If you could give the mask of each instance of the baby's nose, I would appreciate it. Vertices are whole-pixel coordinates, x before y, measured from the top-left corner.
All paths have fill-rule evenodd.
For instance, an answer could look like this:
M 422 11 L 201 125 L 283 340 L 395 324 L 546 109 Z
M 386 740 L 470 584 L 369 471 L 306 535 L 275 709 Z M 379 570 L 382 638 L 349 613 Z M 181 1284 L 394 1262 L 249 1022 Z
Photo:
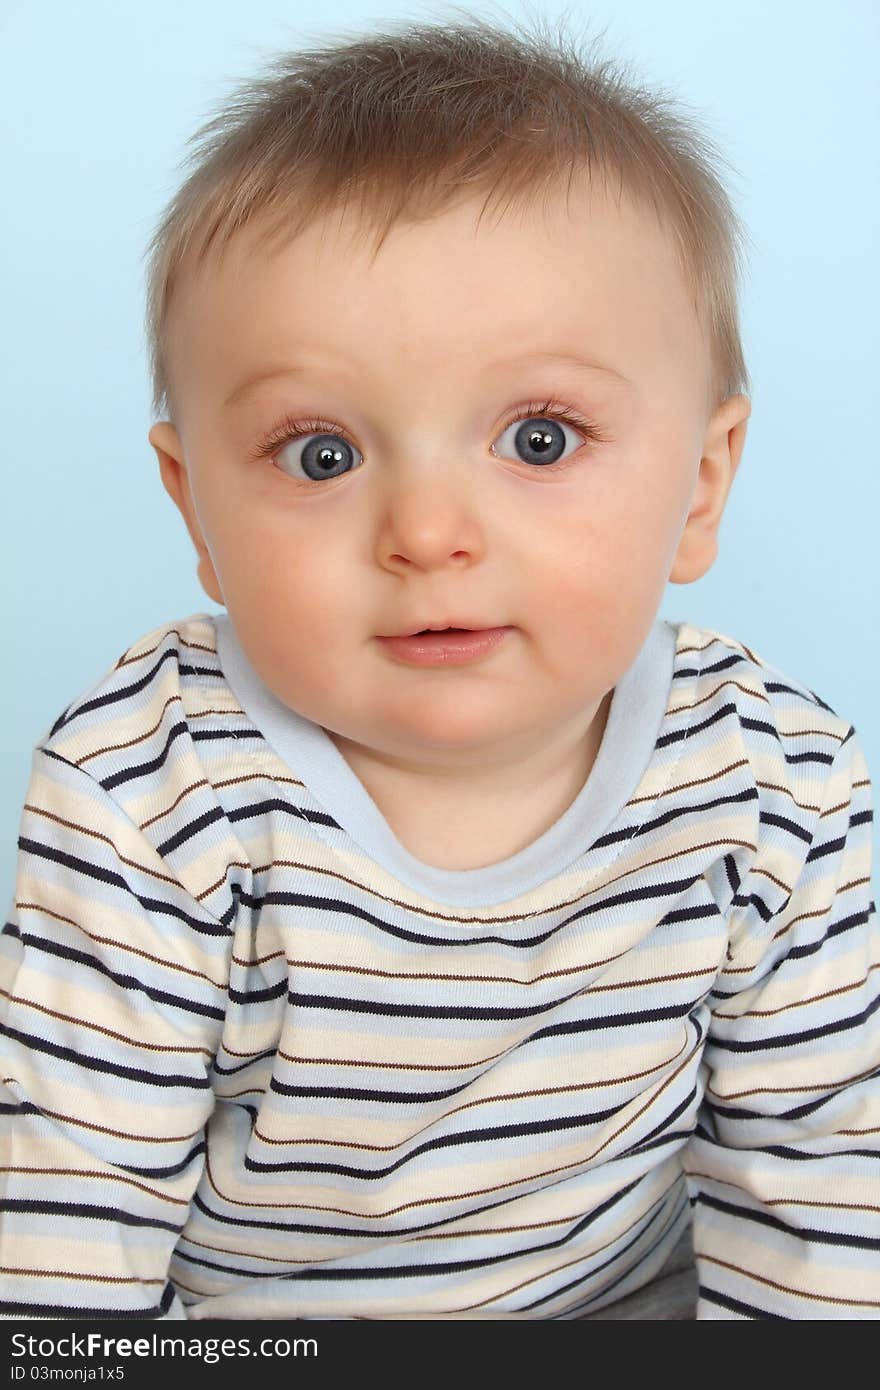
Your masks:
M 474 480 L 463 477 L 463 471 L 452 466 L 444 470 L 414 469 L 405 480 L 398 477 L 388 492 L 379 525 L 377 543 L 381 563 L 393 566 L 414 566 L 425 570 L 451 565 L 462 566 L 478 561 L 485 552 L 485 528 L 481 520 Z

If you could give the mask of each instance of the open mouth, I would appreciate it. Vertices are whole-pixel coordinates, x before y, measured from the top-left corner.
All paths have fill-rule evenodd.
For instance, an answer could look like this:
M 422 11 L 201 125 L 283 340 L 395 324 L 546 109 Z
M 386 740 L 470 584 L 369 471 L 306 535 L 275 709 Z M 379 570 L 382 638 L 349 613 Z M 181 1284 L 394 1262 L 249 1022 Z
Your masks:
M 471 629 L 452 627 L 441 629 L 424 629 L 412 635 L 420 636 L 443 632 L 454 633 L 459 633 L 475 631 Z
M 510 629 L 506 627 L 476 629 L 451 627 L 443 629 L 427 629 L 392 637 L 379 637 L 380 644 L 398 660 L 421 666 L 442 665 L 460 665 L 483 657 L 505 639 Z

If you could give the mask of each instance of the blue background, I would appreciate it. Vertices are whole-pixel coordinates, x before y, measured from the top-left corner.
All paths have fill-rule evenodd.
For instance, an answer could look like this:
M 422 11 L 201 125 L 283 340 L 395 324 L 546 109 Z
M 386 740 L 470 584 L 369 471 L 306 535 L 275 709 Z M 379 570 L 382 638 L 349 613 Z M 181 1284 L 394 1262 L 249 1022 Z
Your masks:
M 392 18 L 444 19 L 454 13 L 441 4 L 251 0 L 139 0 L 135 3 L 4 0 L 0 12 L 0 136 L 3 153 L 4 214 L 0 226 L 0 409 L 5 520 L 2 571 L 5 622 L 0 819 L 0 896 L 11 901 L 19 817 L 34 745 L 69 702 L 89 689 L 133 641 L 160 623 L 198 611 L 218 611 L 196 583 L 194 552 L 178 513 L 163 490 L 147 433 L 151 421 L 143 329 L 143 252 L 155 222 L 179 180 L 186 139 L 234 86 L 280 49 Z M 722 527 L 721 556 L 710 574 L 693 586 L 668 586 L 662 613 L 734 635 L 773 665 L 805 683 L 858 728 L 874 779 L 880 778 L 877 519 L 880 512 L 876 434 L 878 296 L 880 87 L 880 7 L 875 0 L 740 0 L 736 6 L 704 0 L 609 0 L 503 6 L 473 2 L 469 11 L 489 17 L 568 14 L 571 28 L 589 37 L 604 32 L 601 52 L 629 61 L 638 77 L 671 90 L 700 119 L 738 173 L 727 181 L 753 241 L 743 296 L 743 333 L 754 393 L 748 441 Z

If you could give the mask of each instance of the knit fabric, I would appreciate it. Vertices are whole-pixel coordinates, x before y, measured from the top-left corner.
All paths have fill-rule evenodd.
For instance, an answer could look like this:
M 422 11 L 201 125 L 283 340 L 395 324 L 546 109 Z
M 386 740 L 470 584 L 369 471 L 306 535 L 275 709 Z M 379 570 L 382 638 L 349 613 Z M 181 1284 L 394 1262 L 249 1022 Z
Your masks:
M 6 1317 L 290 1318 L 483 1317 L 575 1318 L 609 1309 L 656 1277 L 692 1220 L 701 1318 L 875 1318 L 880 1316 L 880 1027 L 876 1016 L 880 941 L 870 885 L 871 787 L 855 730 L 812 693 L 730 637 L 684 624 L 657 625 L 630 675 L 616 689 L 598 761 L 581 795 L 548 834 L 504 864 L 454 874 L 408 857 L 322 730 L 266 699 L 222 618 L 200 613 L 149 632 L 59 718 L 36 748 L 20 828 L 15 896 L 0 942 L 0 1313 Z

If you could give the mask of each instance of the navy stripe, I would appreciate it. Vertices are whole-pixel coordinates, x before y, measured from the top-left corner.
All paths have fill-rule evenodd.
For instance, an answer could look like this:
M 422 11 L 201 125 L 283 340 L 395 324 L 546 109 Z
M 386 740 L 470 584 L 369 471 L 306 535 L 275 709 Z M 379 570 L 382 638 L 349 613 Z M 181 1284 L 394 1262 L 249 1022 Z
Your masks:
M 78 1316 L 211 1316 L 213 1296 L 222 1294 L 224 1315 L 252 1317 L 270 1285 L 277 1316 L 443 1315 L 468 1306 L 564 1320 L 632 1290 L 653 1250 L 658 1261 L 690 1208 L 706 1267 L 736 1245 L 738 1262 L 781 1287 L 766 1302 L 797 1318 L 828 1315 L 824 1299 L 783 1289 L 805 1283 L 854 1307 L 870 1293 L 880 1234 L 852 1208 L 828 1205 L 829 1182 L 845 1193 L 869 1191 L 880 1150 L 876 1134 L 834 1132 L 868 1112 L 869 1076 L 841 1082 L 840 1070 L 880 1071 L 877 1004 L 859 984 L 876 952 L 870 878 L 871 790 L 854 730 L 813 695 L 722 635 L 679 627 L 669 696 L 646 767 L 619 785 L 620 802 L 571 841 L 571 857 L 491 898 L 479 869 L 455 906 L 416 873 L 404 883 L 390 861 L 375 866 L 339 785 L 310 782 L 314 751 L 297 719 L 275 728 L 241 667 L 230 686 L 211 647 L 224 629 L 202 614 L 150 634 L 63 716 L 38 750 L 21 827 L 19 878 L 0 953 L 5 1019 L 0 1117 L 13 1134 L 15 1166 L 3 1174 L 4 1221 L 20 1250 L 0 1280 L 5 1305 Z M 751 1274 L 729 1270 L 700 1300 L 699 1314 L 769 1317 Z M 76 1244 L 78 1278 L 47 1268 L 61 1234 Z M 798 1278 L 796 1250 L 808 1252 L 812 1274 Z M 143 1286 L 127 1283 L 134 1248 Z M 762 1131 L 786 1142 L 757 1145 Z M 769 1208 L 765 1192 L 791 1205 Z
M 765 1210 L 756 1210 L 745 1205 L 722 1200 L 702 1191 L 697 1197 L 697 1203 L 720 1213 L 736 1217 L 738 1221 L 749 1221 L 783 1233 L 788 1237 L 814 1244 L 869 1250 L 880 1250 L 880 1239 L 846 1232 L 838 1232 L 799 1225 L 794 1226 Z
M 27 1034 L 0 1022 L 0 1035 L 10 1038 L 34 1052 L 43 1053 L 77 1066 L 84 1072 L 113 1075 L 150 1086 L 188 1088 L 200 1090 L 208 1089 L 209 1083 L 207 1076 L 198 1077 L 181 1073 L 162 1074 L 113 1062 L 106 1059 L 83 1054 L 32 1034 Z
M 772 1313 L 755 1305 L 713 1289 L 701 1282 L 698 1288 L 699 1298 L 704 1301 L 737 1313 L 746 1318 L 756 1320 L 789 1320 L 783 1315 L 776 1313 Z
M 169 1005 L 186 1013 L 221 1020 L 226 1016 L 221 1005 L 212 1005 L 148 985 L 135 976 L 112 970 L 100 960 L 88 953 L 79 951 L 48 939 L 40 939 L 30 933 L 20 933 L 20 939 L 35 951 L 86 967 L 124 989 L 139 992 L 156 1003 Z

